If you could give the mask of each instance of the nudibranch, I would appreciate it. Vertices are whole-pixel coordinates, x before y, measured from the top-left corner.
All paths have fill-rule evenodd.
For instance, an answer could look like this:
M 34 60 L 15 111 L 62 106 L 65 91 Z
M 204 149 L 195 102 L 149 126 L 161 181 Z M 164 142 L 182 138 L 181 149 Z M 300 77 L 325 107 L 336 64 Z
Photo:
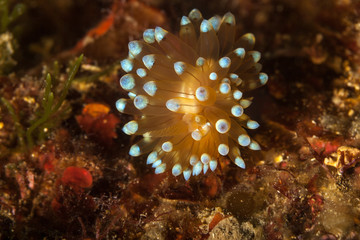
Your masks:
M 204 20 L 199 10 L 195 9 L 189 13 L 188 17 L 183 16 L 181 20 L 179 37 L 159 27 L 145 30 L 142 40 L 132 41 L 128 43 L 129 52 L 128 57 L 121 61 L 121 67 L 127 74 L 121 77 L 120 82 L 121 87 L 128 92 L 129 99 L 121 98 L 115 103 L 119 112 L 138 116 L 123 126 L 123 132 L 129 135 L 142 135 L 143 139 L 131 146 L 129 154 L 135 157 L 148 152 L 147 164 L 151 164 L 157 174 L 162 173 L 169 169 L 175 177 L 182 174 L 186 180 L 203 172 L 204 174 L 209 170 L 214 171 L 217 167 L 220 156 L 228 156 L 239 168 L 246 168 L 239 146 L 246 147 L 252 150 L 260 150 L 259 144 L 249 137 L 245 129 L 255 129 L 259 127 L 258 123 L 247 116 L 244 111 L 251 103 L 251 99 L 243 98 L 243 93 L 266 84 L 268 77 L 265 73 L 260 72 L 262 65 L 258 62 L 261 56 L 260 52 L 252 50 L 255 42 L 254 34 L 248 33 L 235 40 L 236 28 L 234 14 L 226 13 L 223 17 L 217 16 Z

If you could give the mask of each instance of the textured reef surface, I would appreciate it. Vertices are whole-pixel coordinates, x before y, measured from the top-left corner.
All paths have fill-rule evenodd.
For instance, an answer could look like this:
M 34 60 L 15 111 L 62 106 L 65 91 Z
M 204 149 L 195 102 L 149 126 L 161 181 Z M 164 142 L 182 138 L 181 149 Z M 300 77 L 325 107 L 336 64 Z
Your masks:
M 267 239 L 360 240 L 360 5 L 358 0 L 223 0 L 218 1 L 110 0 L 90 1 L 48 0 L 0 0 L 0 239 Z

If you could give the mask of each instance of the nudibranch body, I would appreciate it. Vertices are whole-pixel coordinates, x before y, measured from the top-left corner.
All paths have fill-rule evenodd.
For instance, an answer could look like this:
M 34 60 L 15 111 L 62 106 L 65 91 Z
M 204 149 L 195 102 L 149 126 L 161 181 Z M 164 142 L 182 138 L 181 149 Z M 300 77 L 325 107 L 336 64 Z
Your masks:
M 148 29 L 143 33 L 143 40 L 129 42 L 129 57 L 121 61 L 121 67 L 127 74 L 121 77 L 120 84 L 123 89 L 129 92 L 130 99 L 121 98 L 116 103 L 117 108 L 120 112 L 138 116 L 133 120 L 124 125 L 123 130 L 127 135 L 142 135 L 143 139 L 131 146 L 129 154 L 135 157 L 148 152 L 147 163 L 151 164 L 157 174 L 162 173 L 170 168 L 174 177 L 182 174 L 187 181 L 193 175 L 205 174 L 209 169 L 213 171 L 217 168 L 219 156 L 228 156 L 238 167 L 245 168 L 245 164 L 241 154 L 239 146 L 255 150 L 260 150 L 259 144 L 249 137 L 245 129 L 256 129 L 259 125 L 256 121 L 252 120 L 243 112 L 251 104 L 251 100 L 243 98 L 243 92 L 254 89 L 267 83 L 268 77 L 265 73 L 261 73 L 260 52 L 252 50 L 255 42 L 253 34 L 249 33 L 242 36 L 235 42 L 235 18 L 233 14 L 227 12 L 223 17 L 215 16 L 207 20 L 203 20 L 201 13 L 195 8 L 187 16 L 182 16 L 179 37 L 174 35 L 159 27 Z

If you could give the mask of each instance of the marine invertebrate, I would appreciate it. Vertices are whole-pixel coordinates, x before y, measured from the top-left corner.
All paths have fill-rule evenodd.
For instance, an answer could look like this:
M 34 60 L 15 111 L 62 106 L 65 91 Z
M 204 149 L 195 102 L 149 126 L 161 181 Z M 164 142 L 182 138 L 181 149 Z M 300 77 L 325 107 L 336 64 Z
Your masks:
M 143 135 L 143 139 L 131 147 L 129 154 L 135 156 L 150 152 L 147 158 L 147 163 L 152 165 L 156 173 L 163 173 L 168 167 L 174 176 L 182 174 L 187 181 L 191 175 L 198 175 L 202 172 L 206 173 L 210 168 L 213 172 L 217 167 L 219 156 L 229 156 L 232 161 L 241 168 L 246 168 L 238 145 L 255 150 L 260 150 L 259 144 L 250 138 L 245 129 L 256 129 L 259 125 L 256 121 L 251 120 L 243 111 L 251 104 L 251 100 L 243 98 L 243 92 L 256 88 L 265 84 L 268 79 L 266 73 L 261 73 L 260 52 L 252 50 L 255 42 L 253 34 L 249 33 L 242 36 L 235 42 L 235 18 L 233 14 L 227 12 L 223 17 L 215 16 L 205 21 L 198 9 L 193 9 L 188 16 L 182 16 L 179 37 L 168 32 L 160 27 L 144 31 L 142 40 L 129 42 L 129 57 L 121 61 L 122 68 L 127 74 L 121 77 L 120 84 L 123 89 L 129 92 L 130 99 L 121 98 L 116 103 L 117 108 L 120 112 L 138 116 L 139 117 L 125 124 L 122 130 L 129 135 Z

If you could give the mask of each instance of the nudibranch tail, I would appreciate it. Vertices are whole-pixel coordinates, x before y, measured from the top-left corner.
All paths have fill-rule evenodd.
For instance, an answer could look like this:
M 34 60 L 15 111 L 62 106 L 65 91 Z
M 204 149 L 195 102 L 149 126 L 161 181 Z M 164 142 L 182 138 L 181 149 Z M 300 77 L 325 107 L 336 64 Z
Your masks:
M 234 14 L 226 13 L 223 17 L 215 16 L 207 20 L 203 18 L 199 10 L 193 9 L 188 16 L 183 16 L 180 23 L 179 37 L 159 27 L 144 31 L 142 40 L 132 41 L 128 44 L 129 50 L 129 57 L 121 61 L 121 67 L 127 74 L 121 77 L 120 84 L 123 89 L 129 92 L 129 99 L 120 98 L 116 103 L 116 107 L 120 112 L 137 116 L 136 120 L 132 120 L 124 125 L 123 130 L 127 135 L 143 135 L 143 139 L 131 146 L 129 154 L 135 157 L 148 153 L 147 164 L 151 164 L 157 174 L 170 170 L 174 176 L 183 175 L 186 180 L 193 176 L 216 170 L 220 156 L 228 156 L 239 168 L 245 168 L 245 163 L 239 147 L 260 150 L 260 145 L 249 136 L 245 129 L 255 129 L 260 126 L 256 121 L 252 120 L 244 113 L 244 109 L 250 106 L 252 100 L 243 98 L 243 93 L 267 84 L 268 76 L 260 71 L 262 66 L 259 62 L 261 54 L 253 49 L 256 40 L 252 33 L 243 34 L 238 40 L 235 39 L 236 25 Z

